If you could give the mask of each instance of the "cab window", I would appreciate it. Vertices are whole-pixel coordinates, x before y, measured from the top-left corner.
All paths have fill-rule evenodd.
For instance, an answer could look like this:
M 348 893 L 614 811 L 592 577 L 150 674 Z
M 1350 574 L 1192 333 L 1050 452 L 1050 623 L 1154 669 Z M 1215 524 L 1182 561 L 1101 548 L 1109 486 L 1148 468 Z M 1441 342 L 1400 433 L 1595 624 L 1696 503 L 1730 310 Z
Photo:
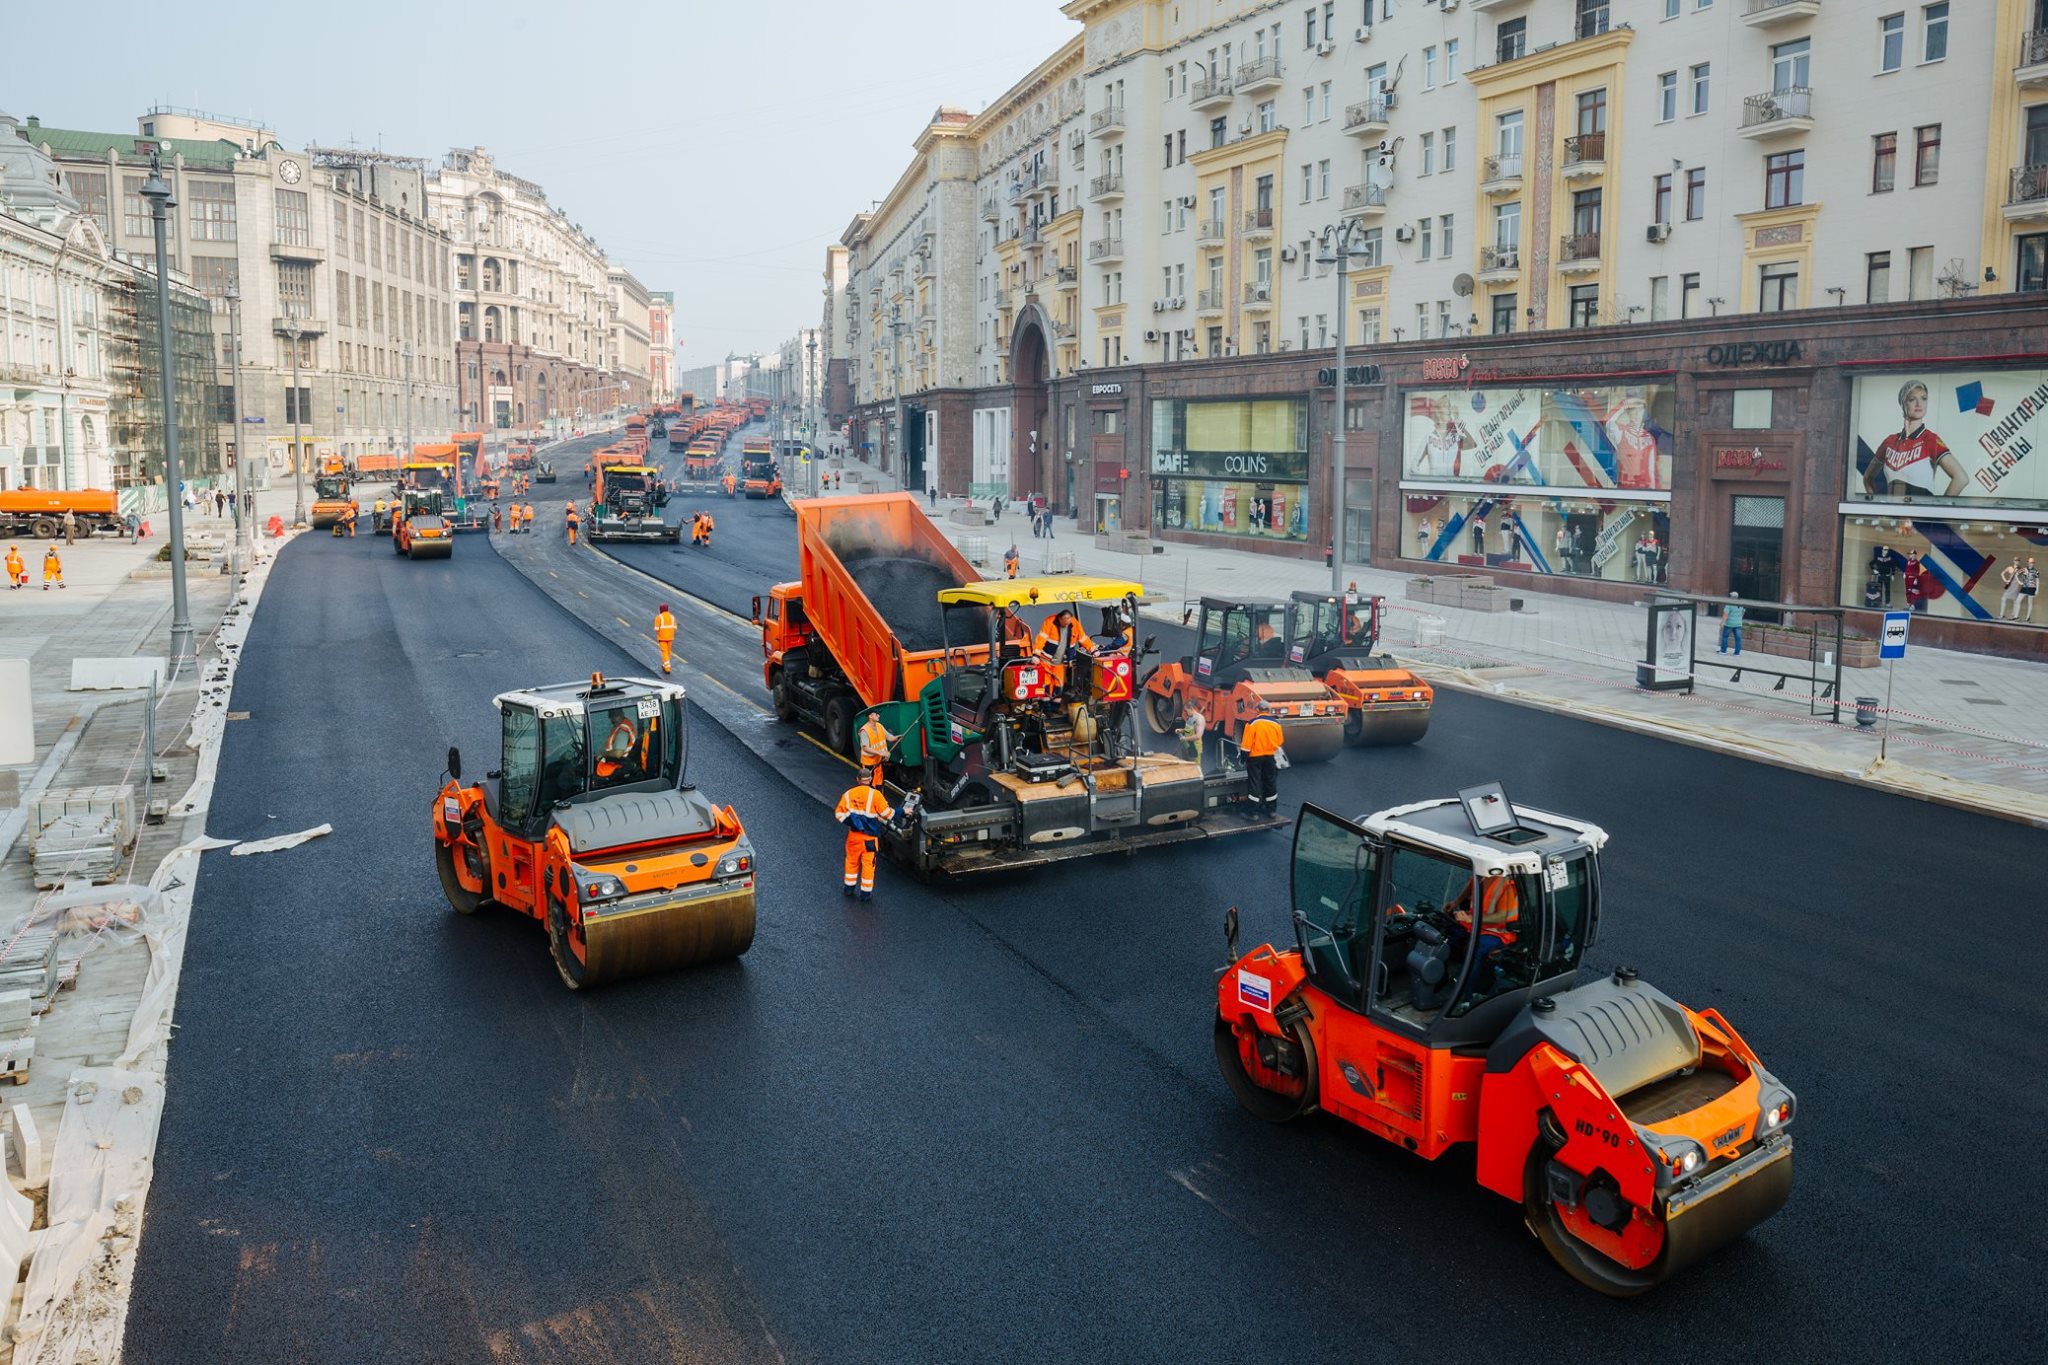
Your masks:
M 1387 855 L 1387 876 L 1380 903 L 1384 908 L 1377 921 L 1378 947 L 1372 986 L 1372 1006 L 1410 1024 L 1424 1027 L 1433 1022 L 1451 997 L 1469 948 L 1469 935 L 1461 929 L 1455 911 L 1469 896 L 1474 878 L 1469 865 L 1398 844 Z
M 1306 970 L 1317 986 L 1353 1008 L 1359 1005 L 1370 943 L 1369 903 L 1377 881 L 1376 850 L 1360 830 L 1312 806 L 1304 806 L 1298 823 L 1292 865 L 1292 901 L 1297 936 L 1302 948 Z
M 1538 980 L 1574 973 L 1593 937 L 1596 923 L 1595 908 L 1596 894 L 1589 857 L 1581 855 L 1546 864 L 1546 881 L 1551 899 L 1552 924 L 1544 959 L 1538 970 Z
M 1454 1018 L 1501 994 L 1533 985 L 1540 922 L 1538 881 L 1530 876 L 1476 878 L 1471 889 L 1477 908 L 1470 899 L 1453 907 L 1453 916 L 1461 931 L 1453 946 L 1471 949 L 1454 955 L 1470 958 L 1448 1014 Z
M 547 811 L 584 794 L 586 767 L 585 724 L 582 714 L 571 714 L 549 718 L 543 725 L 543 757 L 540 776 L 539 811 Z
M 523 824 L 533 813 L 540 765 L 541 727 L 538 717 L 527 707 L 506 705 L 501 715 L 501 758 L 499 780 L 499 820 L 508 825 Z

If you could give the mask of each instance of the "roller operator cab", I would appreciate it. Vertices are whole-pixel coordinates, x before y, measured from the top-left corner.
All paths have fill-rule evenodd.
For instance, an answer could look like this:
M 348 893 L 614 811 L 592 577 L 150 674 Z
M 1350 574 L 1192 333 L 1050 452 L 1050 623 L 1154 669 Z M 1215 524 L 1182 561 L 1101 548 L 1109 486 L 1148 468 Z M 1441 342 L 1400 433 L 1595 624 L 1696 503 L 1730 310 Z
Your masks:
M 1638 1295 L 1774 1214 L 1790 1195 L 1794 1098 L 1718 1011 L 1683 1007 L 1627 969 L 1578 985 L 1603 912 L 1598 858 L 1607 836 L 1598 826 L 1512 805 L 1496 783 L 1351 821 L 1306 804 L 1298 817 L 1290 874 L 1295 947 L 1264 946 L 1237 958 L 1235 907 L 1225 915 L 1232 962 L 1218 981 L 1215 1051 L 1226 1083 L 1249 1113 L 1277 1123 L 1320 1109 L 1432 1160 L 1455 1147 L 1474 1146 L 1479 1184 L 1523 1204 L 1527 1224 L 1553 1258 L 1579 1282 L 1614 1297 Z
M 1144 716 L 1154 733 L 1165 735 L 1177 730 L 1190 709 L 1201 712 L 1208 732 L 1239 742 L 1244 726 L 1263 715 L 1282 726 L 1285 752 L 1293 764 L 1329 759 L 1342 746 L 1346 708 L 1341 698 L 1298 663 L 1289 661 L 1286 648 L 1287 608 L 1278 602 L 1201 598 L 1194 654 L 1159 664 L 1144 680 Z
M 1386 605 L 1383 597 L 1348 593 L 1343 595 L 1296 590 L 1287 607 L 1286 658 L 1290 665 L 1301 667 L 1327 687 L 1345 704 L 1344 741 L 1351 745 L 1386 745 L 1417 742 L 1426 734 L 1433 704 L 1433 689 L 1427 682 L 1386 655 L 1376 652 Z
M 459 752 L 449 750 L 450 778 L 437 797 L 432 819 L 437 871 L 450 906 L 466 916 L 494 904 L 542 922 L 559 975 L 570 988 L 739 956 L 749 948 L 755 932 L 755 861 L 751 844 L 733 808 L 717 805 L 688 781 L 685 690 L 667 681 L 594 676 L 587 682 L 534 688 L 500 695 L 501 764 L 478 785 L 463 786 Z

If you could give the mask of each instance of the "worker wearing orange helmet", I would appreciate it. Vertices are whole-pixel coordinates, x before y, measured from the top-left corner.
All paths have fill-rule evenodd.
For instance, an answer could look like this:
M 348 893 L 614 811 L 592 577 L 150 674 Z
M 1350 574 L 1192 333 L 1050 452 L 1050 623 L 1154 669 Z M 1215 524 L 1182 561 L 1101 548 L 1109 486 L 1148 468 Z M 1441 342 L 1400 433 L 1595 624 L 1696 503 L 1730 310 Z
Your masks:
M 620 773 L 636 763 L 635 749 L 638 742 L 638 734 L 630 717 L 625 712 L 619 712 L 594 765 L 594 770 L 597 777 L 608 781 L 618 777 Z
M 1260 715 L 1245 727 L 1240 738 L 1240 745 L 1246 759 L 1249 782 L 1249 796 L 1256 807 L 1269 815 L 1277 812 L 1278 795 L 1277 790 L 1278 757 L 1284 746 L 1284 732 L 1278 722 L 1265 715 Z
M 17 590 L 25 586 L 27 579 L 26 567 L 17 546 L 10 545 L 5 558 L 5 569 L 10 589 Z
M 672 652 L 677 630 L 677 621 L 666 602 L 660 604 L 653 621 L 655 637 L 661 656 L 661 667 L 664 674 L 670 674 Z
M 851 898 L 858 892 L 861 902 L 872 901 L 879 835 L 895 814 L 877 780 L 852 786 L 842 795 L 835 810 L 835 818 L 847 827 L 845 846 L 843 896 Z

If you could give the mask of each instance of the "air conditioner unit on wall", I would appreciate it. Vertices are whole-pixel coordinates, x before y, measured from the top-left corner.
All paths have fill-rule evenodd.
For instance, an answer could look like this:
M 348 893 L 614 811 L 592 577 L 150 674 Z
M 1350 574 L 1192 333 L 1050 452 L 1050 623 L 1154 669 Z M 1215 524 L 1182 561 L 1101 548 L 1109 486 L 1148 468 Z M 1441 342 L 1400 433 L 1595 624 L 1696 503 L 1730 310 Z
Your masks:
M 1335 51 L 1335 42 L 1326 40 L 1317 44 L 1314 50 L 1316 56 L 1329 56 Z
M 1281 261 L 1288 263 L 1295 262 L 1298 258 L 1298 248 L 1291 246 L 1284 246 L 1281 251 Z
M 1354 42 L 1365 43 L 1371 40 L 1373 32 L 1372 25 L 1360 25 L 1354 32 Z
M 1396 241 L 1404 243 L 1412 241 L 1415 235 L 1415 230 L 1412 226 L 1404 224 L 1396 227 L 1394 235 Z
M 1149 343 L 1160 341 L 1160 333 L 1155 330 L 1149 330 L 1144 333 L 1144 340 Z
M 1196 204 L 1195 196 L 1191 195 L 1185 195 L 1180 197 L 1179 202 L 1179 207 L 1190 209 L 1194 208 Z
M 1651 243 L 1661 243 L 1669 239 L 1672 233 L 1672 228 L 1670 224 L 1657 223 L 1649 226 L 1646 233 L 1646 240 Z

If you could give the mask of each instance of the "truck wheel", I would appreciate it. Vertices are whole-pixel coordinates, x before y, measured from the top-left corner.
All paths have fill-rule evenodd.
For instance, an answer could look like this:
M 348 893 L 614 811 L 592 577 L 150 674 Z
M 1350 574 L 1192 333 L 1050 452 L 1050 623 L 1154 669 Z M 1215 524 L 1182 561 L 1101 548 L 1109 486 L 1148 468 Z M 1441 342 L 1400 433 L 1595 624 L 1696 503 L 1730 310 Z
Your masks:
M 775 671 L 771 685 L 771 694 L 773 710 L 778 720 L 785 723 L 794 722 L 797 717 L 797 711 L 793 701 L 789 695 L 787 685 L 787 669 Z
M 832 696 L 825 705 L 823 720 L 827 745 L 836 753 L 851 756 L 853 752 L 854 728 L 854 707 L 852 698 L 843 692 Z
M 1175 733 L 1181 724 L 1183 708 L 1179 697 L 1146 690 L 1143 708 L 1148 726 L 1154 734 L 1163 736 Z
M 36 539 L 53 539 L 60 533 L 61 525 L 57 520 L 51 518 L 44 517 L 36 519 L 33 526 L 33 533 Z

